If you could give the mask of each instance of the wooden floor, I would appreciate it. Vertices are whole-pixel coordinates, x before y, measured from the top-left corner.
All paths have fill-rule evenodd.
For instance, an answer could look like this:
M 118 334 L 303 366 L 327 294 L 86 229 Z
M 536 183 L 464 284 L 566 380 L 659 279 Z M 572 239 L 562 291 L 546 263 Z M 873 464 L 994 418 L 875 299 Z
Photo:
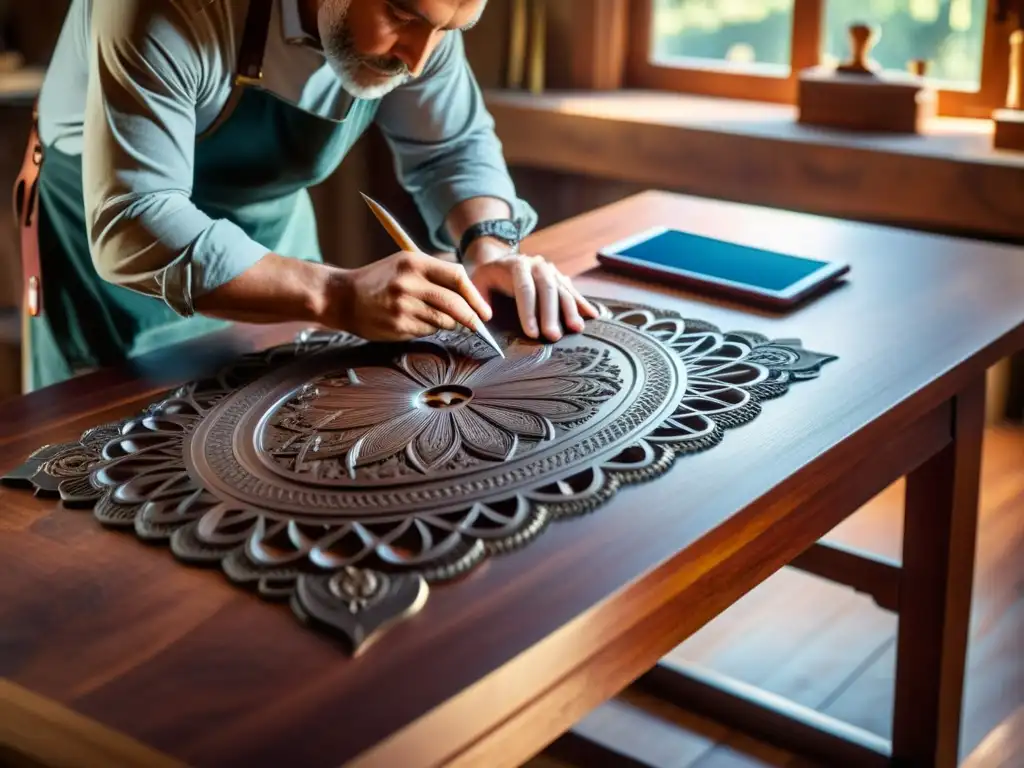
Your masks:
M 785 568 L 676 649 L 672 656 L 700 664 L 889 737 L 892 706 L 896 617 L 875 607 L 869 599 L 810 575 Z M 981 513 L 961 755 L 968 768 L 1024 767 L 1024 427 L 990 426 L 985 443 Z M 575 729 L 600 743 L 613 743 L 640 764 L 665 768 L 755 768 L 804 765 L 808 763 L 680 710 L 631 693 L 598 708 Z M 831 534 L 828 539 L 900 558 L 903 481 L 885 491 Z M 529 768 L 553 768 L 576 764 L 591 767 L 590 761 L 566 763 L 552 752 L 528 762 Z

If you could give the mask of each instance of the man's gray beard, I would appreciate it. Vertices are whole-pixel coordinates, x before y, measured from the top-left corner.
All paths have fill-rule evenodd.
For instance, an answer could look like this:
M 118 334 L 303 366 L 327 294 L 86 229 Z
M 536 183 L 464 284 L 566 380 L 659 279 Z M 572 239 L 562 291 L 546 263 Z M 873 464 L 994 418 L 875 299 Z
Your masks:
M 405 72 L 369 85 L 362 84 L 359 80 L 360 73 L 369 71 L 361 65 L 362 59 L 355 50 L 351 35 L 345 23 L 351 0 L 323 0 L 318 17 L 319 32 L 326 59 L 345 90 L 355 97 L 369 100 L 378 99 L 389 93 L 410 78 L 409 72 Z

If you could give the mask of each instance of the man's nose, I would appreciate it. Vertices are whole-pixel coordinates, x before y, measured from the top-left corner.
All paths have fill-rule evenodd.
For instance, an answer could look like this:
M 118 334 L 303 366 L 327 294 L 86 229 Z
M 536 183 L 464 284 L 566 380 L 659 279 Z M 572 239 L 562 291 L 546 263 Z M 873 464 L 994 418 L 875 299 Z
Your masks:
M 395 53 L 414 77 L 421 74 L 435 45 L 435 35 L 440 33 L 433 31 L 426 33 L 412 33 L 402 39 Z

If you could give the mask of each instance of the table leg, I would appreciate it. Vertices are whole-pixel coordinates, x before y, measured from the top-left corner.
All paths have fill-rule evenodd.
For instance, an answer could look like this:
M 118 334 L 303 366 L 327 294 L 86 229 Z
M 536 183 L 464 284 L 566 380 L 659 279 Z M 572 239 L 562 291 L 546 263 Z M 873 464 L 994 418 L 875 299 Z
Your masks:
M 893 765 L 952 768 L 957 764 L 975 551 L 981 456 L 985 414 L 985 380 L 975 381 L 954 399 L 951 443 L 907 477 L 892 747 Z

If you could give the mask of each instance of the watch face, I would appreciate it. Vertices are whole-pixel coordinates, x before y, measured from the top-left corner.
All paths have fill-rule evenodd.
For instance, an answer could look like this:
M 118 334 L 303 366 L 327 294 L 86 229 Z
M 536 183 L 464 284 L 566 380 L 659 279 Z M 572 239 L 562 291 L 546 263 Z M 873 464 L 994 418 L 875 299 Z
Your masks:
M 489 222 L 486 228 L 487 234 L 493 235 L 510 242 L 517 242 L 519 238 L 519 230 L 515 223 L 509 220 L 502 220 L 500 221 Z
M 514 221 L 506 219 L 504 220 L 487 220 L 476 224 L 470 227 L 463 236 L 458 249 L 458 253 L 464 253 L 474 241 L 481 237 L 493 237 L 504 242 L 511 247 L 517 248 L 521 239 L 519 225 Z

